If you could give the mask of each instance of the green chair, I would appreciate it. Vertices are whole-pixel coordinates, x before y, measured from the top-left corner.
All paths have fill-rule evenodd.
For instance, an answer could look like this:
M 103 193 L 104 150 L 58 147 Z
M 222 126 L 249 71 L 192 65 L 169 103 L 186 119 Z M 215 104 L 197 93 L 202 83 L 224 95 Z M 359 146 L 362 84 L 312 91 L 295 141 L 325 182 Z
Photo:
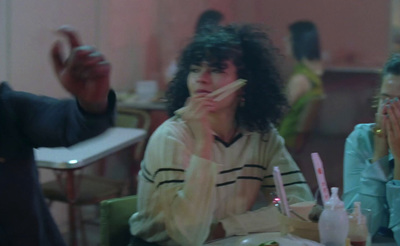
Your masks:
M 127 246 L 130 240 L 130 236 L 129 227 L 128 221 L 131 215 L 136 211 L 137 205 L 137 196 L 135 195 L 105 200 L 100 203 L 100 246 Z

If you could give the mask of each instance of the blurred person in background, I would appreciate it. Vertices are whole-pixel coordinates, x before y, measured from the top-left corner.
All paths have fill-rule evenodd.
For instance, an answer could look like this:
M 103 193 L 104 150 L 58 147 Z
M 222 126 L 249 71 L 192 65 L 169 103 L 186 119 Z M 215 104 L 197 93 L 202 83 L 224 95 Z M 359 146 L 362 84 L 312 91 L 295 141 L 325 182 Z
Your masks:
M 208 9 L 201 13 L 198 18 L 195 27 L 195 34 L 199 33 L 203 30 L 210 26 L 220 25 L 224 19 L 224 16 L 220 11 L 212 9 Z M 166 74 L 166 82 L 169 83 L 173 78 L 178 69 L 176 60 L 173 60 L 168 67 L 165 74 Z
M 323 97 L 323 84 L 321 78 L 324 71 L 320 53 L 320 42 L 317 28 L 314 23 L 307 21 L 299 21 L 292 23 L 289 27 L 289 36 L 286 40 L 286 50 L 287 54 L 295 59 L 296 63 L 292 74 L 286 86 L 286 93 L 290 108 L 283 120 L 279 125 L 279 134 L 285 139 L 285 143 L 289 150 L 301 148 L 296 142 L 299 132 L 299 124 L 303 123 L 308 105 L 315 99 Z

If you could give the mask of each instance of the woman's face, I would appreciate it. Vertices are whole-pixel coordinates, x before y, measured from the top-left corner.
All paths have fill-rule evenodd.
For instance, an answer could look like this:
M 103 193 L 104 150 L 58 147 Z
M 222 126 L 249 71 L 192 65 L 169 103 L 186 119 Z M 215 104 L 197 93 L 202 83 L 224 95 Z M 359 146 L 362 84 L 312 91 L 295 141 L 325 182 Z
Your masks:
M 237 69 L 231 60 L 226 60 L 228 61 L 223 62 L 223 68 L 219 68 L 210 66 L 207 62 L 203 62 L 198 65 L 191 65 L 187 80 L 187 85 L 189 90 L 190 96 L 201 94 L 208 94 L 220 88 L 233 82 L 238 79 L 237 74 Z M 241 93 L 240 90 L 233 93 L 222 100 L 218 104 L 216 110 L 232 105 L 236 107 L 236 103 L 238 102 L 239 93 Z
M 388 74 L 383 77 L 383 79 L 380 91 L 379 100 L 378 115 L 381 116 L 383 107 L 390 99 L 399 98 L 400 100 L 400 75 L 399 75 Z M 377 119 L 377 120 L 379 124 L 381 119 Z

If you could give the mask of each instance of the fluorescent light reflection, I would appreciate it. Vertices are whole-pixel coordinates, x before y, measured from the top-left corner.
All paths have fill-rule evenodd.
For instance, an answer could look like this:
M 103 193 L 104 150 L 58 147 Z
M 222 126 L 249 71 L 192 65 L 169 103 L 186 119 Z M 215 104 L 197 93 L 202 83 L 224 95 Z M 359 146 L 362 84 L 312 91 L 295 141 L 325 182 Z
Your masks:
M 79 162 L 76 160 L 71 160 L 69 161 L 68 162 L 69 165 L 73 165 Z

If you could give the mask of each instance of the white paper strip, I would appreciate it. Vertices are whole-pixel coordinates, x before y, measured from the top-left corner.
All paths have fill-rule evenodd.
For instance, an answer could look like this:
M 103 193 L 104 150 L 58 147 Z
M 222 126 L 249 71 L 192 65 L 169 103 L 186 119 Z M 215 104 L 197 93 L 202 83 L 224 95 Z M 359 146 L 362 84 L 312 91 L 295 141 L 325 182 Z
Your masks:
M 328 201 L 330 197 L 329 190 L 327 186 L 326 179 L 325 177 L 323 164 L 318 153 L 314 152 L 316 153 L 311 153 L 311 157 L 313 162 L 315 172 L 319 187 L 319 190 L 321 194 L 322 199 L 324 206 L 327 201 Z
M 287 200 L 285 189 L 284 189 L 281 175 L 280 170 L 278 166 L 274 166 L 273 173 L 274 182 L 276 187 L 277 192 L 280 199 L 281 210 L 283 214 L 291 218 L 289 206 Z

